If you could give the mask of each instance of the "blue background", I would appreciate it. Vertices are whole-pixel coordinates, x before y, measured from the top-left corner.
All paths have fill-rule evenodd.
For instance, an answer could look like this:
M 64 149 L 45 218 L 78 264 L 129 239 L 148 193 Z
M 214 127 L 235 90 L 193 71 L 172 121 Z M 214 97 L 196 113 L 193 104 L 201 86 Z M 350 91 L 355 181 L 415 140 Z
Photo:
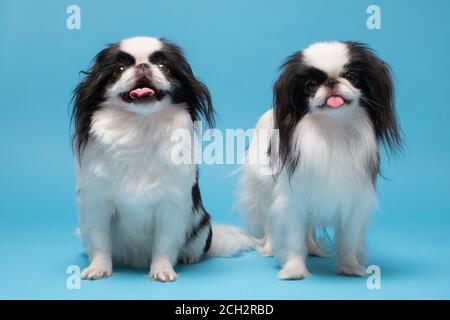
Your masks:
M 445 0 L 425 1 L 325 1 L 197 0 L 131 1 L 10 1 L 0 0 L 0 298 L 142 298 L 146 299 L 175 298 L 279 298 L 296 299 L 319 298 L 450 298 L 450 152 L 449 137 L 450 41 L 450 2 Z M 380 265 L 382 274 L 382 290 L 366 289 L 366 279 L 338 277 L 333 273 L 334 259 L 309 258 L 308 263 L 312 276 L 305 281 L 287 282 L 276 280 L 277 265 L 273 258 L 264 258 L 253 252 L 233 259 L 213 258 L 194 265 L 176 267 L 180 278 L 176 283 L 163 284 L 146 280 L 147 270 L 118 269 L 110 279 L 93 282 L 82 282 L 81 290 L 67 290 L 66 285 L 66 268 L 73 264 L 83 267 L 88 263 L 79 240 L 74 234 L 77 223 L 75 200 L 74 162 L 70 146 L 69 107 L 71 92 L 80 79 L 78 72 L 86 69 L 91 58 L 106 44 L 129 36 L 142 34 L 167 37 L 184 48 L 195 72 L 210 88 L 218 115 L 218 128 L 252 128 L 259 115 L 271 105 L 271 86 L 277 75 L 277 68 L 287 55 L 315 41 L 339 39 L 364 41 L 377 50 L 394 69 L 397 92 L 398 110 L 404 132 L 406 148 L 402 156 L 390 160 L 383 158 L 383 173 L 389 180 L 379 179 L 379 199 L 381 211 L 374 214 L 368 236 L 370 263 Z M 237 176 L 227 177 L 237 167 L 233 165 L 203 165 L 201 169 L 201 187 L 207 207 L 216 222 L 240 224 L 239 214 L 233 208 Z M 378 4 L 382 11 L 382 30 L 368 30 L 366 26 L 366 10 L 369 4 Z M 71 3 L 81 7 L 81 30 L 67 30 L 66 25 L 66 9 Z

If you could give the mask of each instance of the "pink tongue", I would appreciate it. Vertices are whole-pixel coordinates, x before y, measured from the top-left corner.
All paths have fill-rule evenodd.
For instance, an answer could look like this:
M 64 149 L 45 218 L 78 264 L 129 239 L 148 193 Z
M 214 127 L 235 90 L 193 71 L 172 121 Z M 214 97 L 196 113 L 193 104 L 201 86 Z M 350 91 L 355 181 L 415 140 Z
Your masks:
M 331 107 L 332 108 L 336 108 L 341 107 L 344 103 L 344 99 L 340 96 L 330 96 L 327 100 L 327 106 Z
M 137 99 L 135 98 L 149 97 L 154 95 L 155 93 L 155 91 L 147 87 L 143 87 L 145 88 L 140 88 L 130 91 L 129 96 L 132 98 Z

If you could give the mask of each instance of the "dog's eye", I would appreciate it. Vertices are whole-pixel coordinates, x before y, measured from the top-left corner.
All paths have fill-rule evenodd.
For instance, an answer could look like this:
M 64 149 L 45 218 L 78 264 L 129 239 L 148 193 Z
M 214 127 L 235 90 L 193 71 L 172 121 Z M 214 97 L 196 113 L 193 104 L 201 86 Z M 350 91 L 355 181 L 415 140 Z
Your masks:
M 162 63 L 158 63 L 157 66 L 159 69 L 163 70 L 167 70 L 167 69 L 166 65 Z
M 350 82 L 354 84 L 356 84 L 358 81 L 358 75 L 354 72 L 350 71 L 346 73 L 345 72 L 344 78 L 345 78 Z
M 315 90 L 317 86 L 317 82 L 314 80 L 307 80 L 305 83 L 305 91 L 309 94 L 310 94 Z
M 166 57 L 164 53 L 160 51 L 156 51 L 158 52 L 154 52 L 149 58 L 150 63 L 151 63 L 157 66 L 160 70 L 164 71 L 168 71 L 167 62 Z
M 113 69 L 113 73 L 115 77 L 119 77 L 123 73 L 126 68 L 126 66 L 125 65 L 120 63 L 121 64 L 116 64 Z
M 116 66 L 116 70 L 117 72 L 121 72 L 125 70 L 126 68 L 126 66 L 122 63 L 121 63 Z

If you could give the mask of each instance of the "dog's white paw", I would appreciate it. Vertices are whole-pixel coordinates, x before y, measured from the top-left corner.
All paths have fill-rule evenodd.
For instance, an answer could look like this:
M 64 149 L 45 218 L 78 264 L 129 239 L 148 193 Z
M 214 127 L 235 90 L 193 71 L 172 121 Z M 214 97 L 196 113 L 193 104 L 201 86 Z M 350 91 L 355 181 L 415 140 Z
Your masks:
M 337 267 L 337 273 L 341 275 L 350 276 L 355 276 L 362 277 L 366 275 L 366 268 L 365 268 L 358 263 L 357 262 L 353 262 L 351 263 L 339 264 Z
M 309 276 L 310 274 L 308 270 L 306 269 L 300 270 L 302 269 L 292 268 L 283 268 L 278 274 L 278 278 L 282 280 L 300 280 L 305 278 Z
M 168 259 L 166 258 L 158 258 L 160 259 L 156 259 L 152 262 L 149 275 L 151 279 L 162 282 L 169 282 L 174 281 L 177 279 L 177 275 L 175 271 L 173 269 L 172 265 Z
M 83 270 L 81 274 L 81 278 L 87 280 L 96 280 L 108 277 L 112 275 L 112 267 L 107 265 L 108 264 L 91 263 L 88 267 Z
M 309 276 L 310 274 L 304 263 L 300 262 L 291 263 L 289 260 L 278 274 L 278 278 L 282 280 L 300 280 L 305 278 Z
M 150 272 L 150 277 L 154 280 L 162 282 L 171 282 L 176 280 L 177 279 L 177 275 L 173 269 L 171 268 L 169 269 L 163 269 L 153 270 L 153 268 Z

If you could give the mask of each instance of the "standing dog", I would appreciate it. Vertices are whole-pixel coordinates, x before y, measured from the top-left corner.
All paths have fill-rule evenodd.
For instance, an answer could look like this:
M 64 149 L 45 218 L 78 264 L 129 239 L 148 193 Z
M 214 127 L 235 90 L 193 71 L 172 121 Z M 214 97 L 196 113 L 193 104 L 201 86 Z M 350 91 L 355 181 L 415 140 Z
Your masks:
M 248 223 L 264 240 L 261 250 L 264 254 L 275 254 L 283 264 L 279 275 L 280 279 L 302 279 L 309 274 L 304 260 L 308 249 L 312 253 L 321 254 L 313 235 L 314 228 L 331 225 L 335 226 L 338 257 L 337 273 L 359 277 L 366 273 L 362 264 L 364 249 L 364 235 L 367 223 L 376 199 L 375 184 L 379 169 L 379 145 L 383 144 L 394 151 L 402 146 L 394 104 L 393 86 L 389 69 L 366 45 L 355 42 L 324 42 L 315 44 L 289 57 L 282 67 L 281 75 L 274 85 L 274 106 L 261 117 L 256 127 L 256 133 L 249 147 L 241 181 L 240 206 Z M 268 134 L 275 128 L 277 135 Z

